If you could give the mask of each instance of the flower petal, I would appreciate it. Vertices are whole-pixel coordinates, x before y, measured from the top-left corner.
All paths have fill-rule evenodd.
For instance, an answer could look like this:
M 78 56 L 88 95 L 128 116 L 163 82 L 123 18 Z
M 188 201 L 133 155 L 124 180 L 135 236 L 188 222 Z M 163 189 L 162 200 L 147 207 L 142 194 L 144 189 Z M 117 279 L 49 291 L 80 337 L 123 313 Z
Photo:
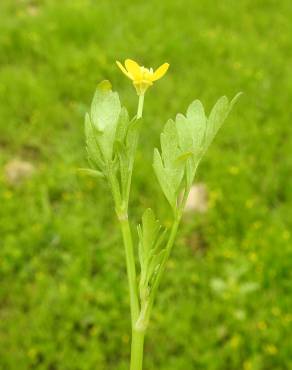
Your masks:
M 131 75 L 127 72 L 126 68 L 118 61 L 116 61 L 116 63 L 121 70 L 128 78 L 132 79 Z
M 129 74 L 132 76 L 132 79 L 137 80 L 142 78 L 142 70 L 140 66 L 134 61 L 130 59 L 128 59 L 125 61 L 125 65 Z
M 152 81 L 155 81 L 163 77 L 167 71 L 169 67 L 169 63 L 165 63 L 162 65 L 157 69 L 155 71 L 152 77 Z

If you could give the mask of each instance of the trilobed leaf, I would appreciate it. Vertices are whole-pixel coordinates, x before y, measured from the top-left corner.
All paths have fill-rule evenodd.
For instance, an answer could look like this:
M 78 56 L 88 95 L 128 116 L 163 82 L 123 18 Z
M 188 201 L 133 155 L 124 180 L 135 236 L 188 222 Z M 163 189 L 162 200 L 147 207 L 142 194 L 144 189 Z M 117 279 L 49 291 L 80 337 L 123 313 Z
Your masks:
M 189 106 L 185 116 L 182 114 L 177 114 L 175 124 L 171 119 L 167 122 L 161 135 L 161 155 L 156 148 L 154 152 L 154 161 L 153 166 L 160 185 L 167 199 L 174 209 L 176 206 L 178 193 L 181 188 L 183 176 L 185 175 L 186 183 L 186 188 L 189 189 L 194 178 L 199 162 L 235 103 L 239 97 L 241 92 L 234 97 L 230 103 L 225 96 L 219 99 L 212 110 L 209 117 L 207 119 L 202 103 L 198 100 L 193 101 Z

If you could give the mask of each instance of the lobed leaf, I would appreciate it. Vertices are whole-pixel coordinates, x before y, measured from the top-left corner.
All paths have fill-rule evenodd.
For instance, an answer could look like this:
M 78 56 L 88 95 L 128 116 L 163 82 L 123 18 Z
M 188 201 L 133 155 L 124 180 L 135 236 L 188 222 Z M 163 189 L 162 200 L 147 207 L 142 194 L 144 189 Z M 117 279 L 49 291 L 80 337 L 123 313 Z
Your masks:
M 233 98 L 231 102 L 224 96 L 219 99 L 213 108 L 208 118 L 206 117 L 203 105 L 199 100 L 193 101 L 189 106 L 185 116 L 182 114 L 178 114 L 174 123 L 172 119 L 167 122 L 161 135 L 161 156 L 157 148 L 154 151 L 153 167 L 160 185 L 166 197 L 172 208 L 176 208 L 178 193 L 182 185 L 182 180 L 185 175 L 186 186 L 185 191 L 188 191 L 192 183 L 199 163 L 203 155 L 214 138 L 233 106 L 236 102 L 241 94 L 240 92 Z

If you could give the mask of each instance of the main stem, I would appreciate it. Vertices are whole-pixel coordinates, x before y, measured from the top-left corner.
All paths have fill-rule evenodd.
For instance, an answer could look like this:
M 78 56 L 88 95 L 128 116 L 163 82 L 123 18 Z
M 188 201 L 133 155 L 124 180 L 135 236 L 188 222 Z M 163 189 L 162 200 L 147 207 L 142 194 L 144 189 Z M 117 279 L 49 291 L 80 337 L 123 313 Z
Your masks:
M 127 270 L 129 288 L 130 298 L 131 320 L 132 335 L 131 350 L 131 355 L 130 370 L 142 370 L 143 362 L 144 339 L 145 335 L 145 331 L 138 331 L 135 329 L 135 325 L 138 319 L 140 311 L 140 307 L 138 295 L 136 272 L 133 243 L 128 218 L 127 210 L 118 215 L 122 233 L 125 250 Z M 139 97 L 137 113 L 137 119 L 141 119 L 143 112 L 144 98 L 144 94 L 138 96 Z M 130 188 L 130 181 L 129 181 L 126 198 L 126 208 L 128 208 L 128 200 Z M 119 204 L 120 198 L 116 204 Z
M 133 328 L 137 319 L 139 315 L 139 307 L 137 287 L 136 271 L 134 255 L 133 245 L 130 228 L 128 219 L 127 215 L 124 215 L 124 218 L 120 219 L 121 228 L 125 250 L 127 270 L 129 288 L 130 298 L 131 320 L 132 328 Z
M 136 322 L 139 316 L 140 308 L 138 298 L 136 275 L 136 270 L 134 256 L 133 245 L 129 223 L 127 217 L 123 217 L 125 218 L 120 219 L 120 223 L 122 232 L 125 249 L 127 270 L 128 279 L 130 296 L 131 320 L 132 334 L 131 351 L 131 355 L 130 370 L 142 370 L 143 360 L 144 339 L 145 333 L 144 331 L 136 331 L 135 326 Z
M 144 331 L 138 331 L 134 329 L 136 328 L 132 328 L 132 336 L 131 351 L 131 355 L 130 370 L 142 370 L 143 364 L 144 341 L 145 333 Z

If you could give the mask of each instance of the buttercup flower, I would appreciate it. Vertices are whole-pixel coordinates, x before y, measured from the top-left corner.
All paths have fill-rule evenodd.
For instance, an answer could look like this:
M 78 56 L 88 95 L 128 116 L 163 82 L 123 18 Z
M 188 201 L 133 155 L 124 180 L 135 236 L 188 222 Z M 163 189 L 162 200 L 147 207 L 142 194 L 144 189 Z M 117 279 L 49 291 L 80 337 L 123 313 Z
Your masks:
M 125 67 L 118 61 L 116 62 L 118 66 L 127 77 L 131 79 L 136 90 L 138 95 L 143 95 L 149 87 L 153 85 L 153 82 L 163 77 L 169 68 L 169 64 L 167 63 L 162 64 L 161 66 L 154 71 L 152 68 L 148 69 L 143 66 L 139 66 L 139 64 L 134 61 L 130 59 L 126 59 L 125 63 Z

